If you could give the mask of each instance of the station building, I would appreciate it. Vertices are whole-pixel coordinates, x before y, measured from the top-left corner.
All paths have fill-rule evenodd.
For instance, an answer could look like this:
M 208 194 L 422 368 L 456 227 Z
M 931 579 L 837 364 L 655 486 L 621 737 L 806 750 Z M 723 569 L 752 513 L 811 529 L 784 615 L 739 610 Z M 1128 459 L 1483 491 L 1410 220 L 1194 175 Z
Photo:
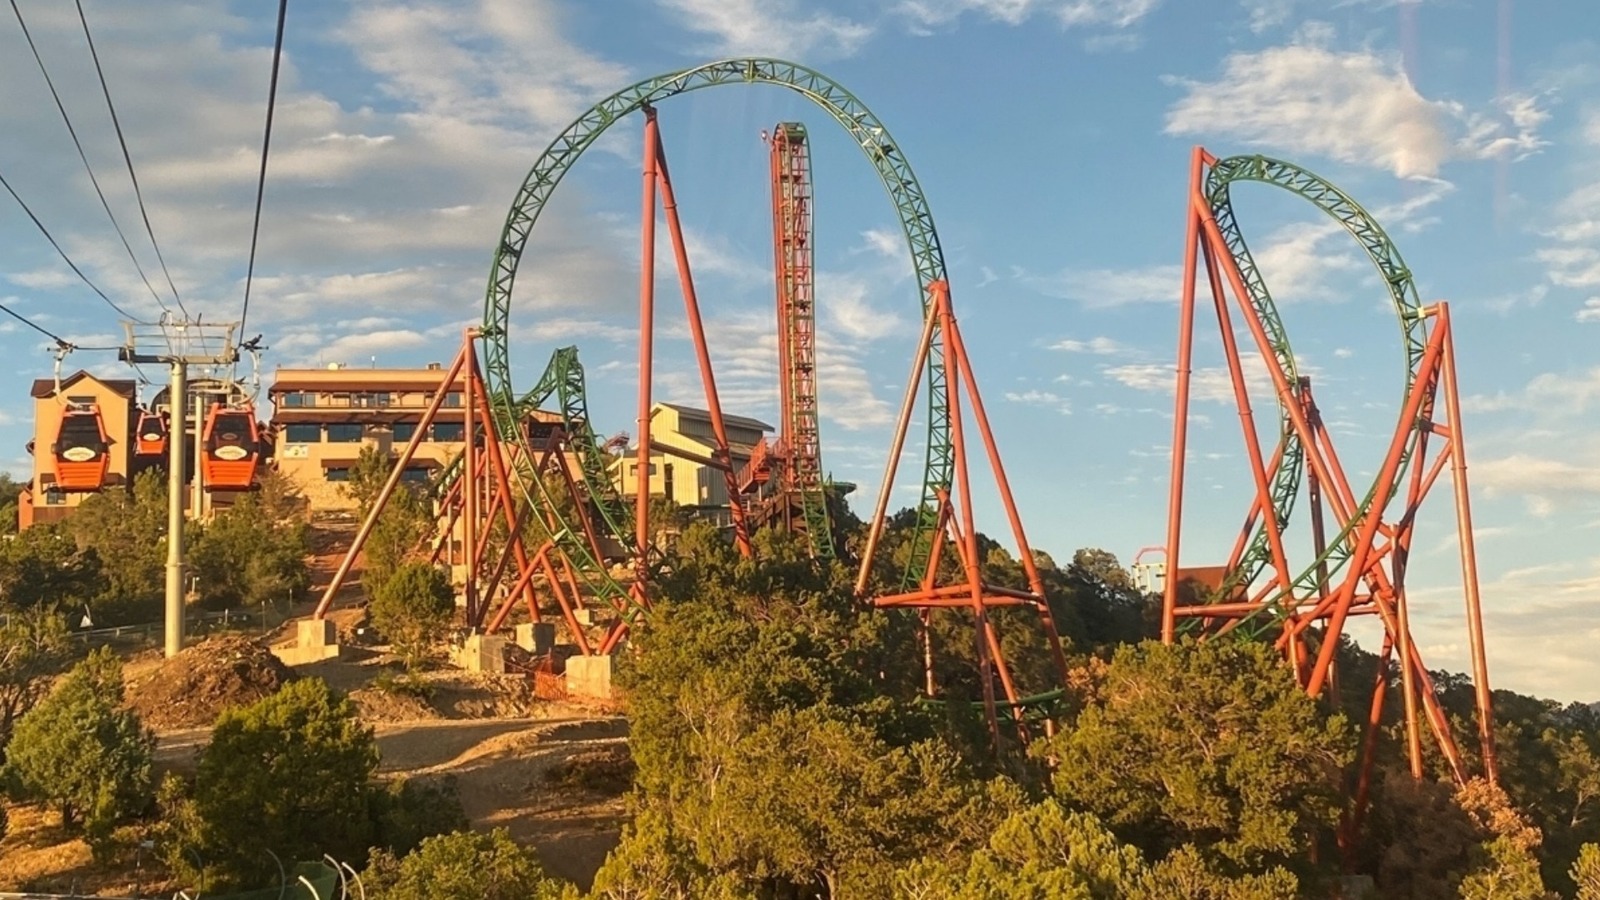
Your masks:
M 423 369 L 353 368 L 334 363 L 325 368 L 278 368 L 268 393 L 274 410 L 271 421 L 276 468 L 306 496 L 313 512 L 353 511 L 357 505 L 342 489 L 363 448 L 370 445 L 389 458 L 396 458 L 413 436 L 436 392 L 445 391 L 444 401 L 402 477 L 410 482 L 426 482 L 464 448 L 464 380 L 443 384 L 445 373 L 439 364 L 431 363 Z
M 731 520 L 725 475 L 710 459 L 716 444 L 709 411 L 670 403 L 655 403 L 651 409 L 652 450 L 649 457 L 650 495 L 666 497 L 693 514 L 726 526 Z M 757 419 L 723 413 L 723 419 L 729 443 L 732 469 L 737 472 L 748 463 L 757 443 L 774 427 Z M 614 479 L 622 496 L 629 498 L 637 495 L 637 444 L 613 464 Z

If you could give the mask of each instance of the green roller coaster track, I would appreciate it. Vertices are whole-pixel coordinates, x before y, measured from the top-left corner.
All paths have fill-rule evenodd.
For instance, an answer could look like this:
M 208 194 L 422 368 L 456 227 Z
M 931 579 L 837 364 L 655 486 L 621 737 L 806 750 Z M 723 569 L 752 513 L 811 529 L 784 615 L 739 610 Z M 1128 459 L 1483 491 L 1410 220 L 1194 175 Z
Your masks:
M 1402 405 L 1418 377 L 1427 339 L 1425 321 L 1412 276 L 1392 241 L 1375 219 L 1346 193 L 1325 180 L 1293 164 L 1257 155 L 1232 157 L 1214 162 L 1208 173 L 1204 191 L 1227 248 L 1244 280 L 1249 302 L 1266 329 L 1271 351 L 1289 380 L 1291 391 L 1297 388 L 1298 369 L 1276 305 L 1246 243 L 1231 204 L 1231 186 L 1238 182 L 1259 182 L 1280 187 L 1307 200 L 1334 219 L 1358 241 L 1379 272 L 1389 294 L 1401 328 L 1405 359 L 1405 375 Z M 1267 598 L 1275 621 L 1294 607 L 1294 599 L 1338 573 L 1349 559 L 1355 526 L 1366 515 L 1382 488 L 1389 497 L 1405 477 L 1413 445 L 1407 441 L 1392 485 L 1374 484 L 1340 532 L 1330 540 L 1324 553 L 1292 581 L 1289 596 L 1279 595 Z M 1282 458 L 1271 485 L 1272 510 L 1280 529 L 1286 528 L 1304 470 L 1305 450 L 1293 428 L 1290 410 L 1298 398 L 1279 396 Z M 1236 586 L 1249 584 L 1272 562 L 1265 520 L 1255 530 L 1240 563 L 1224 585 L 1223 595 Z M 1246 634 L 1263 634 L 1269 626 L 1250 622 L 1262 618 L 1258 613 L 1239 629 Z
M 631 528 L 631 512 L 616 490 L 609 472 L 609 459 L 590 423 L 586 396 L 585 375 L 575 345 L 555 350 L 541 379 L 518 403 L 524 413 L 541 408 L 552 398 L 556 399 L 571 450 L 578 456 L 581 479 L 587 491 L 592 512 L 598 516 L 607 534 L 626 534 Z
M 719 61 L 643 80 L 600 101 L 558 135 L 531 168 L 513 203 L 494 254 L 484 308 L 485 376 L 497 425 L 503 435 L 518 434 L 526 450 L 518 464 L 527 500 L 551 501 L 541 480 L 526 469 L 533 458 L 527 435 L 517 426 L 521 408 L 512 390 L 509 323 L 513 285 L 530 233 L 552 193 L 582 153 L 620 118 L 673 96 L 725 84 L 768 84 L 788 88 L 811 100 L 841 124 L 874 166 L 895 207 L 907 239 L 926 314 L 932 283 L 946 279 L 943 257 L 929 207 L 912 170 L 884 125 L 861 101 L 836 82 L 809 68 L 774 59 L 745 58 Z M 922 499 L 912 553 L 903 576 L 908 583 L 924 568 L 934 543 L 938 498 L 950 485 L 953 463 L 941 334 L 935 328 L 928 366 L 929 419 Z M 601 600 L 627 599 L 628 592 L 608 576 L 570 526 L 554 537 Z M 607 526 L 616 529 L 623 521 L 608 521 Z M 626 541 L 626 535 L 615 529 L 612 534 Z

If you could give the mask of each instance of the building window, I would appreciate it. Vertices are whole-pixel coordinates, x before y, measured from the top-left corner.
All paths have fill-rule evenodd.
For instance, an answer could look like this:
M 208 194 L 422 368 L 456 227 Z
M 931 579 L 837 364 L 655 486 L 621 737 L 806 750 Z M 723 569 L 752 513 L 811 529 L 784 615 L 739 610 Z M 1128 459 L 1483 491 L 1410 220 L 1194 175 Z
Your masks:
M 404 423 L 395 423 L 391 426 L 392 430 L 393 440 L 397 442 L 409 442 L 415 433 L 417 428 L 417 424 L 406 422 Z
M 356 407 L 369 408 L 379 408 L 388 407 L 391 402 L 391 395 L 387 392 L 364 392 L 351 394 L 351 405 Z
M 436 442 L 462 442 L 464 435 L 464 423 L 436 422 L 432 427 L 432 440 Z
M 316 396 L 313 392 L 287 392 L 281 395 L 282 405 L 287 408 L 303 408 L 316 406 Z
M 326 426 L 327 441 L 334 443 L 352 443 L 361 441 L 363 434 L 363 426 L 359 423 L 331 423 Z
M 402 471 L 401 482 L 415 484 L 428 484 L 432 477 L 432 469 L 425 466 L 408 466 Z
M 351 470 L 347 467 L 337 467 L 324 469 L 324 476 L 326 481 L 331 482 L 348 482 Z
M 443 406 L 447 408 L 458 408 L 462 406 L 462 392 L 451 392 L 446 394 L 445 400 Z
M 284 432 L 286 443 L 321 443 L 321 426 L 317 424 L 296 423 L 286 425 Z
M 46 506 L 53 506 L 64 505 L 66 501 L 66 496 L 64 492 L 54 487 L 46 488 L 45 495 Z

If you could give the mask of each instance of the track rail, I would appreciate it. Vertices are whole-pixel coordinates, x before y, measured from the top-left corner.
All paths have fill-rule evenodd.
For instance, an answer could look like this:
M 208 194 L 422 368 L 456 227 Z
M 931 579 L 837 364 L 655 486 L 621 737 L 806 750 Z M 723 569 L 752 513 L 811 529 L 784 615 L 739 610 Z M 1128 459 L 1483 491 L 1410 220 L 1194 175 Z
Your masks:
M 946 281 L 945 265 L 930 209 L 912 170 L 882 121 L 840 84 L 808 67 L 775 59 L 741 58 L 719 61 L 650 78 L 618 91 L 591 107 L 556 137 L 533 165 L 515 197 L 494 254 L 484 306 L 485 377 L 500 433 L 517 434 L 525 446 L 517 464 L 523 469 L 534 457 L 527 435 L 516 425 L 521 409 L 512 387 L 509 322 L 514 284 L 529 237 L 551 194 L 583 152 L 620 119 L 668 98 L 693 91 L 727 84 L 767 84 L 788 88 L 809 99 L 841 125 L 873 165 L 899 217 L 917 277 L 923 314 L 928 315 L 933 284 Z M 947 378 L 941 352 L 928 353 L 928 425 L 922 496 L 913 548 L 902 578 L 907 585 L 922 571 L 932 551 L 938 521 L 939 498 L 949 491 L 953 468 Z M 602 599 L 627 594 L 590 555 L 570 526 L 558 542 Z M 546 491 L 541 480 L 524 471 L 521 480 L 530 502 Z M 943 344 L 942 330 L 934 328 L 935 350 Z
M 1277 187 L 1303 198 L 1334 219 L 1356 239 L 1381 276 L 1400 324 L 1404 357 L 1403 401 L 1415 385 L 1427 343 L 1426 325 L 1412 275 L 1391 239 L 1371 214 L 1347 194 L 1324 179 L 1292 163 L 1257 155 L 1215 159 L 1206 174 L 1205 195 L 1224 241 L 1244 281 L 1250 303 L 1266 328 L 1271 352 L 1293 386 L 1297 383 L 1299 370 L 1274 299 L 1250 251 L 1232 206 L 1232 187 L 1239 182 L 1257 182 Z M 1406 476 L 1413 445 L 1408 441 L 1392 485 L 1373 484 L 1343 530 L 1329 540 L 1325 553 L 1294 578 L 1291 591 L 1297 594 L 1331 578 L 1349 561 L 1352 531 L 1379 495 L 1390 496 Z M 1291 407 L 1299 403 L 1298 397 L 1279 395 L 1281 460 L 1274 474 L 1271 492 L 1274 514 L 1281 529 L 1287 526 L 1304 471 L 1304 449 L 1292 425 Z M 1267 528 L 1264 522 L 1256 527 L 1241 561 L 1224 586 L 1223 595 L 1232 586 L 1251 584 L 1271 561 Z M 1293 607 L 1293 597 L 1275 597 L 1284 609 Z

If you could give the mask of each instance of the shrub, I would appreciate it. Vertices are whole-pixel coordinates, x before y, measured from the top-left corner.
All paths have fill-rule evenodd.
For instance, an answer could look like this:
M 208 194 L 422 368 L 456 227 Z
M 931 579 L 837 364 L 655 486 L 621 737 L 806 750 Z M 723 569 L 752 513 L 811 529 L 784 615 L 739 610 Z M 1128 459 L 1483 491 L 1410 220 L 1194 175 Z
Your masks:
M 17 722 L 8 753 L 6 772 L 17 797 L 50 803 L 60 811 L 64 827 L 82 828 L 97 858 L 105 854 L 116 822 L 146 810 L 152 801 L 152 761 L 155 736 L 143 728 L 136 714 L 121 707 L 123 688 L 120 662 L 109 648 L 100 648 L 71 670 L 59 686 Z
M 409 670 L 415 670 L 426 657 L 432 640 L 448 623 L 454 609 L 454 595 L 446 573 L 427 562 L 410 562 L 402 565 L 378 586 L 369 607 L 369 613 L 374 624 L 389 641 Z
M 363 881 L 372 900 L 560 900 L 565 896 L 577 896 L 560 881 L 546 875 L 531 851 L 514 843 L 503 828 L 487 834 L 463 831 L 428 838 L 413 852 L 400 859 L 386 853 L 376 853 Z

